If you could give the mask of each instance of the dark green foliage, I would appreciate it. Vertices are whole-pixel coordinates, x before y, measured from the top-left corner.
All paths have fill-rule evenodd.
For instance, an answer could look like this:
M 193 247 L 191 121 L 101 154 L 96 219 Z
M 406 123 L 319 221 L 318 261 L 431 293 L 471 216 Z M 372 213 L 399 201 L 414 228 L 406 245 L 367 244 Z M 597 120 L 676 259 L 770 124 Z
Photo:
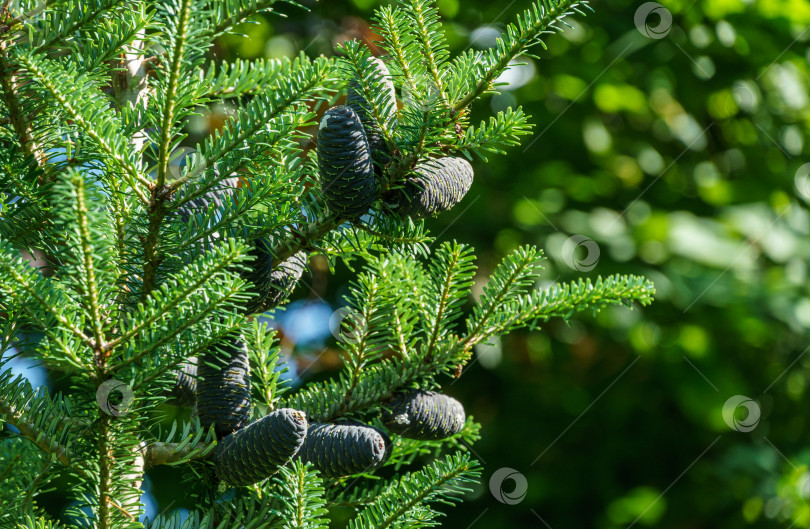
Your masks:
M 389 451 L 386 445 L 386 440 L 377 429 L 364 426 L 341 424 L 329 424 L 317 423 L 309 426 L 306 439 L 298 455 L 305 462 L 309 462 L 325 477 L 340 477 L 370 471 L 383 463 Z
M 433 216 L 450 209 L 462 200 L 472 184 L 473 178 L 473 169 L 469 162 L 463 158 L 453 157 L 445 157 L 427 161 L 416 166 L 412 175 L 405 180 L 404 187 L 395 192 L 394 203 L 400 214 L 418 218 L 422 217 Z
M 299 411 L 285 408 L 275 410 L 264 417 L 249 424 L 242 429 L 226 436 L 218 443 L 214 456 L 217 476 L 228 484 L 236 486 L 248 485 L 265 479 L 273 474 L 296 454 L 302 445 L 307 433 L 307 422 L 304 414 Z
M 180 365 L 179 369 L 174 372 L 176 379 L 174 387 L 170 390 L 170 398 L 169 402 L 178 406 L 191 407 L 196 404 L 197 380 L 197 357 L 192 357 Z
M 386 164 L 390 161 L 390 150 L 375 117 L 375 109 L 381 109 L 385 126 L 389 129 L 393 129 L 395 125 L 397 104 L 396 91 L 389 70 L 383 61 L 376 57 L 370 57 L 362 73 L 366 73 L 361 84 L 358 79 L 352 79 L 347 90 L 346 105 L 352 108 L 360 118 L 365 129 L 373 161 L 377 164 L 375 168 L 379 174 L 379 166 Z M 373 97 L 379 93 L 381 101 L 374 101 Z M 374 91 L 367 91 L 364 86 L 374 87 Z M 372 97 L 371 103 L 367 100 Z
M 462 404 L 452 397 L 434 392 L 414 389 L 397 394 L 386 408 L 383 414 L 383 422 L 391 432 L 407 438 L 422 440 L 437 440 L 447 438 L 460 432 L 464 426 L 466 416 Z
M 197 390 L 197 409 L 201 423 L 204 428 L 214 424 L 217 437 L 222 438 L 245 426 L 249 422 L 251 404 L 250 389 L 250 369 L 247 348 L 242 341 L 230 338 L 206 350 L 199 359 Z
M 343 217 L 354 218 L 366 213 L 375 198 L 376 183 L 368 140 L 359 116 L 348 106 L 338 106 L 327 111 L 321 121 L 317 136 L 317 154 L 322 193 L 330 210 Z

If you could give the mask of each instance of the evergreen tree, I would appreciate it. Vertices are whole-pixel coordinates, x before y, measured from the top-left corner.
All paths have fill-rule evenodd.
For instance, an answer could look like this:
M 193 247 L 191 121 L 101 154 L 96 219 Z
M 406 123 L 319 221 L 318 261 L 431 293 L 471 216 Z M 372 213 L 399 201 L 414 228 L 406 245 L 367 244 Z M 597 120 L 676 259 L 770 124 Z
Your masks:
M 70 391 L 53 395 L 0 367 L 0 414 L 5 432 L 0 443 L 0 524 L 13 527 L 95 526 L 101 528 L 143 527 L 140 487 L 146 468 L 169 464 L 185 477 L 198 505 L 182 527 L 326 527 L 330 506 L 353 508 L 352 527 L 418 527 L 436 524 L 438 506 L 458 499 L 481 472 L 465 448 L 478 438 L 479 427 L 458 402 L 439 391 L 469 361 L 474 346 L 509 331 L 613 304 L 649 303 L 655 290 L 643 277 L 617 276 L 537 288 L 543 257 L 533 246 L 516 249 L 495 268 L 477 299 L 468 306 L 476 268 L 472 249 L 456 241 L 433 248 L 423 218 L 449 210 L 460 201 L 473 179 L 471 160 L 515 146 L 532 128 L 521 108 L 502 112 L 479 124 L 470 123 L 469 106 L 496 87 L 500 74 L 586 3 L 581 0 L 540 0 L 528 7 L 490 49 L 450 56 L 433 0 L 405 0 L 377 11 L 382 61 L 356 40 L 341 45 L 337 58 L 213 62 L 208 53 L 214 39 L 282 2 L 271 0 L 54 0 L 22 0 L 0 6 L 0 301 L 3 354 L 18 350 L 66 380 Z M 314 254 L 358 268 L 347 301 L 351 311 L 343 321 L 344 366 L 337 377 L 292 390 L 283 382 L 280 349 L 273 330 L 255 317 L 281 308 Z M 237 111 L 176 167 L 189 116 L 226 98 Z M 50 519 L 35 499 L 54 482 L 67 483 L 72 506 L 59 521 Z M 176 421 L 168 432 L 157 425 L 168 398 L 177 405 L 195 407 L 192 419 Z M 144 522 L 149 527 L 181 527 L 176 515 Z M 348 91 L 345 105 L 333 106 Z

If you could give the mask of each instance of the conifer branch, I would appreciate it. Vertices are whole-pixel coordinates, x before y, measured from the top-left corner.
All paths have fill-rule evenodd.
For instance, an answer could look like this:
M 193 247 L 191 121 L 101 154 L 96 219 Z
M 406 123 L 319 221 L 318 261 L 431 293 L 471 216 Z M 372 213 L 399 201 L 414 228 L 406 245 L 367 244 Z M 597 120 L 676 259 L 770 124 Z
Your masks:
M 214 35 L 219 35 L 228 31 L 245 22 L 252 17 L 262 12 L 271 11 L 274 5 L 280 1 L 299 6 L 298 3 L 292 0 L 254 0 L 250 1 L 240 0 L 225 0 L 217 13 L 217 23 L 213 31 Z M 235 5 L 236 9 L 232 9 Z
M 2 91 L 4 103 L 9 111 L 9 119 L 19 139 L 19 142 L 25 156 L 33 157 L 39 166 L 43 165 L 45 161 L 44 153 L 33 137 L 31 126 L 28 117 L 22 108 L 18 98 L 19 82 L 12 66 L 7 50 L 9 43 L 5 40 L 0 40 L 0 87 Z
M 499 75 L 508 68 L 511 61 L 523 53 L 532 46 L 538 44 L 544 45 L 541 39 L 544 34 L 561 31 L 556 23 L 561 22 L 573 12 L 579 12 L 579 6 L 588 7 L 587 0 L 540 0 L 534 3 L 532 7 L 519 16 L 517 25 L 509 24 L 506 37 L 498 38 L 496 46 L 485 54 L 488 60 L 487 66 L 479 72 L 478 79 L 473 88 L 453 106 L 452 117 L 457 115 L 479 97 L 490 89 L 492 84 Z
M 153 184 L 143 176 L 130 158 L 128 150 L 123 146 L 124 141 L 118 135 L 121 127 L 116 116 L 100 105 L 98 98 L 100 94 L 92 82 L 83 75 L 77 75 L 72 71 L 63 70 L 54 63 L 46 59 L 22 53 L 17 57 L 36 82 L 49 92 L 67 114 L 98 146 L 128 177 L 131 188 L 144 203 L 149 203 L 147 196 L 138 184 L 149 188 Z M 82 89 L 89 84 L 96 92 L 92 95 L 83 93 Z M 100 132 L 95 126 L 100 124 L 109 135 Z M 74 86 L 74 91 L 69 93 L 64 90 L 65 86 Z
M 88 211 L 84 187 L 84 180 L 81 174 L 75 174 L 71 183 L 75 189 L 76 211 L 79 239 L 78 249 L 86 277 L 86 287 L 83 295 L 91 317 L 90 322 L 94 336 L 94 344 L 97 354 L 102 354 L 105 346 L 105 339 L 103 327 L 101 309 L 92 244 L 93 244 L 88 220 Z
M 20 431 L 20 434 L 32 441 L 38 447 L 46 453 L 55 457 L 57 461 L 66 466 L 71 466 L 72 454 L 68 449 L 54 440 L 45 432 L 38 429 L 35 424 L 23 418 L 23 414 L 12 404 L 7 401 L 4 395 L 0 392 L 0 415 L 7 421 Z
M 162 202 L 164 196 L 159 194 L 165 183 L 169 160 L 170 150 L 175 122 L 175 113 L 178 102 L 176 98 L 186 44 L 188 36 L 192 0 L 183 0 L 178 14 L 178 20 L 176 28 L 176 33 L 172 36 L 173 40 L 168 75 L 168 83 L 163 100 L 161 131 L 158 147 L 159 151 L 158 158 L 156 183 L 153 192 L 153 199 Z

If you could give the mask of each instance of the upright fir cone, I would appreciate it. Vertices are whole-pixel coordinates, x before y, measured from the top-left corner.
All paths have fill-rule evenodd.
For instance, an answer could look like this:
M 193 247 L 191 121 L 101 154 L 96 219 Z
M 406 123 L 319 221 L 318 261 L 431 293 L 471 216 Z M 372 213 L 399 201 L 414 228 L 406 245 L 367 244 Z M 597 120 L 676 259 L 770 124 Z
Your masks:
M 330 210 L 344 218 L 356 218 L 366 213 L 376 197 L 377 185 L 367 137 L 360 119 L 354 111 L 347 106 L 337 106 L 328 110 L 321 121 L 317 136 L 317 153 L 322 192 Z
M 349 85 L 347 92 L 346 105 L 352 108 L 358 115 L 365 129 L 373 159 L 376 164 L 375 169 L 381 165 L 387 164 L 390 160 L 390 151 L 382 135 L 380 125 L 369 110 L 370 106 L 363 93 L 359 83 L 354 79 Z M 372 57 L 373 71 L 368 80 L 368 84 L 373 87 L 379 87 L 382 91 L 383 103 L 382 108 L 390 111 L 383 118 L 387 127 L 391 128 L 395 125 L 397 105 L 396 92 L 390 72 L 384 62 L 376 57 Z
M 400 393 L 394 397 L 387 410 L 383 412 L 383 422 L 391 432 L 405 437 L 420 440 L 436 440 L 443 439 L 458 433 L 462 430 L 466 418 L 464 409 L 461 403 L 451 397 L 430 391 L 412 389 Z
M 303 412 L 287 408 L 272 411 L 262 418 L 251 423 L 242 429 L 230 434 L 219 442 L 214 453 L 214 460 L 217 476 L 228 484 L 235 486 L 244 486 L 260 481 L 272 475 L 298 452 L 304 442 L 307 431 L 307 421 Z
M 194 215 L 206 212 L 212 204 L 217 209 L 221 208 L 226 200 L 233 196 L 238 186 L 239 180 L 238 176 L 233 176 L 224 179 L 213 188 L 201 196 L 191 200 L 176 209 L 176 213 L 186 222 Z M 219 174 L 218 170 L 215 170 L 215 174 Z
M 248 268 L 240 272 L 241 277 L 253 286 L 250 291 L 253 295 L 244 308 L 246 313 L 251 314 L 262 312 L 272 289 L 273 281 L 273 260 L 271 250 L 273 241 L 267 237 L 253 241 L 249 254 L 252 259 L 243 264 Z
M 311 462 L 323 477 L 330 478 L 346 476 L 372 470 L 383 464 L 390 451 L 386 443 L 386 438 L 378 429 L 364 426 L 341 424 L 329 424 L 317 423 L 309 426 L 306 439 L 297 456 L 304 462 Z
M 278 265 L 271 273 L 271 279 L 263 305 L 263 310 L 268 310 L 279 305 L 290 296 L 297 285 L 307 265 L 307 254 L 303 251 L 299 251 Z
M 404 187 L 396 192 L 396 206 L 401 215 L 420 218 L 435 215 L 448 210 L 461 201 L 471 186 L 473 179 L 473 169 L 469 162 L 463 158 L 453 157 L 446 157 L 437 159 L 432 159 L 415 166 L 412 175 L 406 178 Z
M 196 401 L 197 381 L 197 357 L 191 357 L 187 361 L 182 363 L 174 373 L 176 377 L 175 385 L 170 391 L 168 403 L 175 405 L 185 407 L 190 407 L 194 406 Z
M 250 372 L 247 348 L 243 342 L 233 339 L 228 339 L 218 345 L 207 350 L 201 356 L 198 363 L 197 402 L 197 410 L 201 423 L 205 428 L 215 423 L 215 432 L 220 439 L 245 426 L 249 422 L 251 400 L 250 393 Z

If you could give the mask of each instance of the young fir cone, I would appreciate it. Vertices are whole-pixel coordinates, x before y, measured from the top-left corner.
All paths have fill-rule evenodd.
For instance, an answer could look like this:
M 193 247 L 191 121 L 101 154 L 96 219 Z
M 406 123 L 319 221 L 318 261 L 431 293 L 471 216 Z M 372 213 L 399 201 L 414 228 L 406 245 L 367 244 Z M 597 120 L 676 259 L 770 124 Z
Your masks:
M 375 198 L 377 187 L 368 141 L 363 125 L 355 112 L 347 106 L 339 106 L 329 109 L 321 120 L 317 137 L 317 157 L 322 190 L 326 203 L 331 211 L 345 218 L 356 218 L 366 213 Z
M 197 400 L 197 409 L 201 424 L 206 428 L 213 424 L 218 438 L 222 438 L 246 425 L 249 420 L 251 399 L 250 398 L 250 374 L 247 348 L 243 342 L 233 339 L 229 339 L 207 350 L 200 358 L 198 363 Z
M 197 379 L 197 357 L 192 357 L 187 361 L 182 363 L 175 372 L 176 378 L 175 385 L 170 391 L 168 402 L 173 405 L 185 407 L 193 407 L 196 401 Z
M 379 430 L 370 427 L 344 424 L 311 424 L 303 445 L 297 455 L 304 462 L 311 462 L 325 479 L 346 476 L 372 470 L 383 464 L 390 451 L 385 438 Z
M 383 138 L 380 127 L 369 109 L 369 105 L 358 82 L 353 80 L 349 85 L 347 92 L 346 105 L 352 108 L 358 115 L 365 129 L 374 162 L 376 162 L 375 169 L 389 162 L 391 154 L 386 143 Z M 374 56 L 371 60 L 374 68 L 368 84 L 373 87 L 378 87 L 382 90 L 384 102 L 383 108 L 388 108 L 391 112 L 382 118 L 386 121 L 385 125 L 392 128 L 395 124 L 397 104 L 396 93 L 391 74 L 384 62 Z
M 230 434 L 220 441 L 215 450 L 214 459 L 217 476 L 232 486 L 244 486 L 260 481 L 272 475 L 298 452 L 304 442 L 307 431 L 307 421 L 303 412 L 287 408 L 283 408 L 272 412 L 260 419 L 251 423 L 242 429 Z
M 176 210 L 178 215 L 186 222 L 194 215 L 207 211 L 212 203 L 216 209 L 222 208 L 225 200 L 230 198 L 235 192 L 238 186 L 239 178 L 235 176 L 223 180 L 212 189 L 201 196 L 187 202 Z M 214 171 L 218 175 L 218 171 Z
M 263 304 L 262 311 L 268 310 L 277 306 L 291 295 L 298 283 L 307 265 L 307 254 L 303 251 L 299 251 L 281 263 L 271 273 L 271 278 L 269 287 Z
M 263 238 L 253 242 L 249 254 L 252 259 L 243 264 L 248 268 L 240 272 L 241 277 L 253 286 L 250 291 L 254 294 L 246 304 L 244 309 L 247 314 L 262 312 L 271 291 L 273 283 L 273 260 L 271 251 L 272 243 L 271 238 Z
M 383 412 L 383 422 L 390 431 L 403 437 L 420 440 L 437 440 L 446 438 L 461 431 L 465 422 L 465 411 L 460 402 L 448 396 L 429 391 L 417 390 L 412 389 L 398 394 L 389 405 L 388 409 Z
M 406 179 L 404 187 L 398 193 L 398 210 L 402 215 L 420 218 L 435 215 L 448 210 L 461 201 L 471 186 L 473 179 L 473 169 L 469 162 L 463 158 L 451 157 L 446 157 L 423 162 L 415 167 L 412 175 Z

